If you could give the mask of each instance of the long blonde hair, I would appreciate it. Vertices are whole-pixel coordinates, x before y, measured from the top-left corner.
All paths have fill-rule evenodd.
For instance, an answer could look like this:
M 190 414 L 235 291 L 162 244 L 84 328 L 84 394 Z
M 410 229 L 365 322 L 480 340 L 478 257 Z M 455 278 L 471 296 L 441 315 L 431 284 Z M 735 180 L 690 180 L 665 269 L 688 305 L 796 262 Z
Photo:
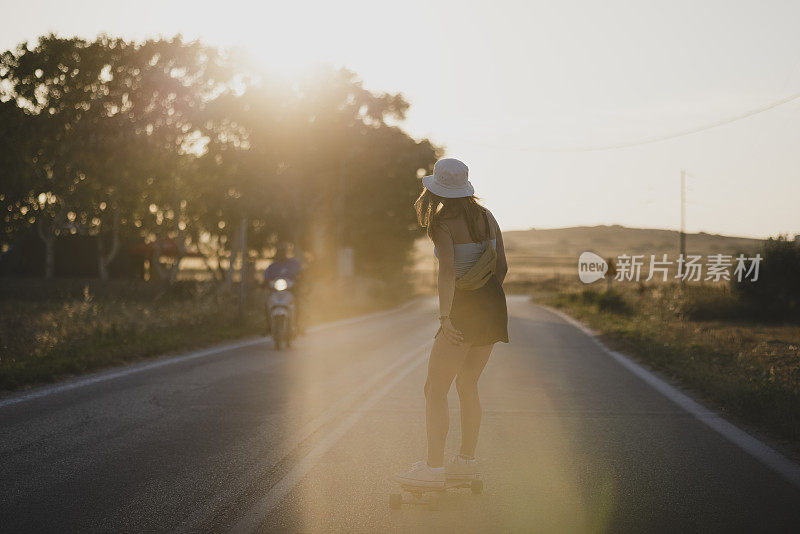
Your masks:
M 471 239 L 475 242 L 480 242 L 489 238 L 489 229 L 487 225 L 483 236 L 479 231 L 477 221 L 485 213 L 486 209 L 478 203 L 478 199 L 473 195 L 468 197 L 448 198 L 439 196 L 424 188 L 414 203 L 417 219 L 421 227 L 426 228 L 428 237 L 432 239 L 432 230 L 445 219 L 453 219 L 464 215 Z

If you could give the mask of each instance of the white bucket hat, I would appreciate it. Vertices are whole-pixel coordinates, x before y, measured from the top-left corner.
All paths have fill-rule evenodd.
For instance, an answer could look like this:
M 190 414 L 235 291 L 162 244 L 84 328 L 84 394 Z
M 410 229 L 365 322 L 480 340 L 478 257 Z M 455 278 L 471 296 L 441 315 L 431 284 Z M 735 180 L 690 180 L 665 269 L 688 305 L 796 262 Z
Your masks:
M 437 161 L 432 175 L 425 176 L 421 179 L 424 187 L 440 197 L 451 198 L 468 197 L 474 195 L 474 189 L 468 178 L 468 166 L 459 160 L 451 158 L 445 158 Z

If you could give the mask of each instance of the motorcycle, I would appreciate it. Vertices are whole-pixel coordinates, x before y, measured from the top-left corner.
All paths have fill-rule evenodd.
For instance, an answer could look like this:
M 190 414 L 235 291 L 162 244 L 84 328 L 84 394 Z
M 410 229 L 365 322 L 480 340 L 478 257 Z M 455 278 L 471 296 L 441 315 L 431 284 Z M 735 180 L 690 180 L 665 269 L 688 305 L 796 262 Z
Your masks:
M 274 348 L 279 350 L 283 347 L 289 348 L 296 334 L 295 309 L 295 298 L 291 290 L 294 282 L 284 278 L 277 278 L 269 283 L 270 291 L 267 297 L 267 310 L 271 327 Z

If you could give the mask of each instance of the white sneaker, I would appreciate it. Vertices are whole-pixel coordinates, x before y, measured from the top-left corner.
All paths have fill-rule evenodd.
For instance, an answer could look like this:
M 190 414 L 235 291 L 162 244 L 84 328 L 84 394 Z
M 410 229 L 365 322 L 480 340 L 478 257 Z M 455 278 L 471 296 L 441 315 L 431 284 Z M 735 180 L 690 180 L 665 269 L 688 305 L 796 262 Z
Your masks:
M 454 455 L 445 466 L 446 476 L 447 479 L 474 479 L 478 477 L 479 473 L 478 466 L 478 462 L 476 458 L 467 459 L 459 455 Z
M 445 468 L 430 468 L 425 460 L 421 460 L 412 464 L 412 469 L 408 472 L 404 474 L 397 474 L 393 475 L 394 481 L 400 484 L 412 486 L 430 487 L 437 488 L 445 488 Z

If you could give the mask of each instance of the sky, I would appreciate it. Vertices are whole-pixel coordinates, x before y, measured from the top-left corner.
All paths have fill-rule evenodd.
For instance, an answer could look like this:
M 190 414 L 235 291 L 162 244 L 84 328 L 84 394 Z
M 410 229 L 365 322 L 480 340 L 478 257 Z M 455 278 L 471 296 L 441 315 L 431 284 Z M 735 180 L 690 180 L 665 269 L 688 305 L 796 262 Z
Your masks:
M 100 32 L 132 39 L 180 34 L 223 47 L 243 46 L 269 66 L 290 72 L 321 62 L 355 70 L 369 90 L 402 93 L 411 105 L 404 127 L 415 139 L 427 137 L 467 164 L 477 194 L 493 212 L 504 230 L 605 224 L 674 229 L 680 225 L 680 172 L 687 170 L 687 231 L 758 237 L 800 233 L 800 99 L 743 120 L 676 139 L 636 147 L 588 152 L 539 152 L 530 149 L 565 149 L 628 143 L 694 128 L 764 106 L 800 92 L 800 1 L 646 1 L 425 1 L 247 2 L 72 0 L 2 1 L 1 50 L 51 31 L 62 36 L 94 37 Z

